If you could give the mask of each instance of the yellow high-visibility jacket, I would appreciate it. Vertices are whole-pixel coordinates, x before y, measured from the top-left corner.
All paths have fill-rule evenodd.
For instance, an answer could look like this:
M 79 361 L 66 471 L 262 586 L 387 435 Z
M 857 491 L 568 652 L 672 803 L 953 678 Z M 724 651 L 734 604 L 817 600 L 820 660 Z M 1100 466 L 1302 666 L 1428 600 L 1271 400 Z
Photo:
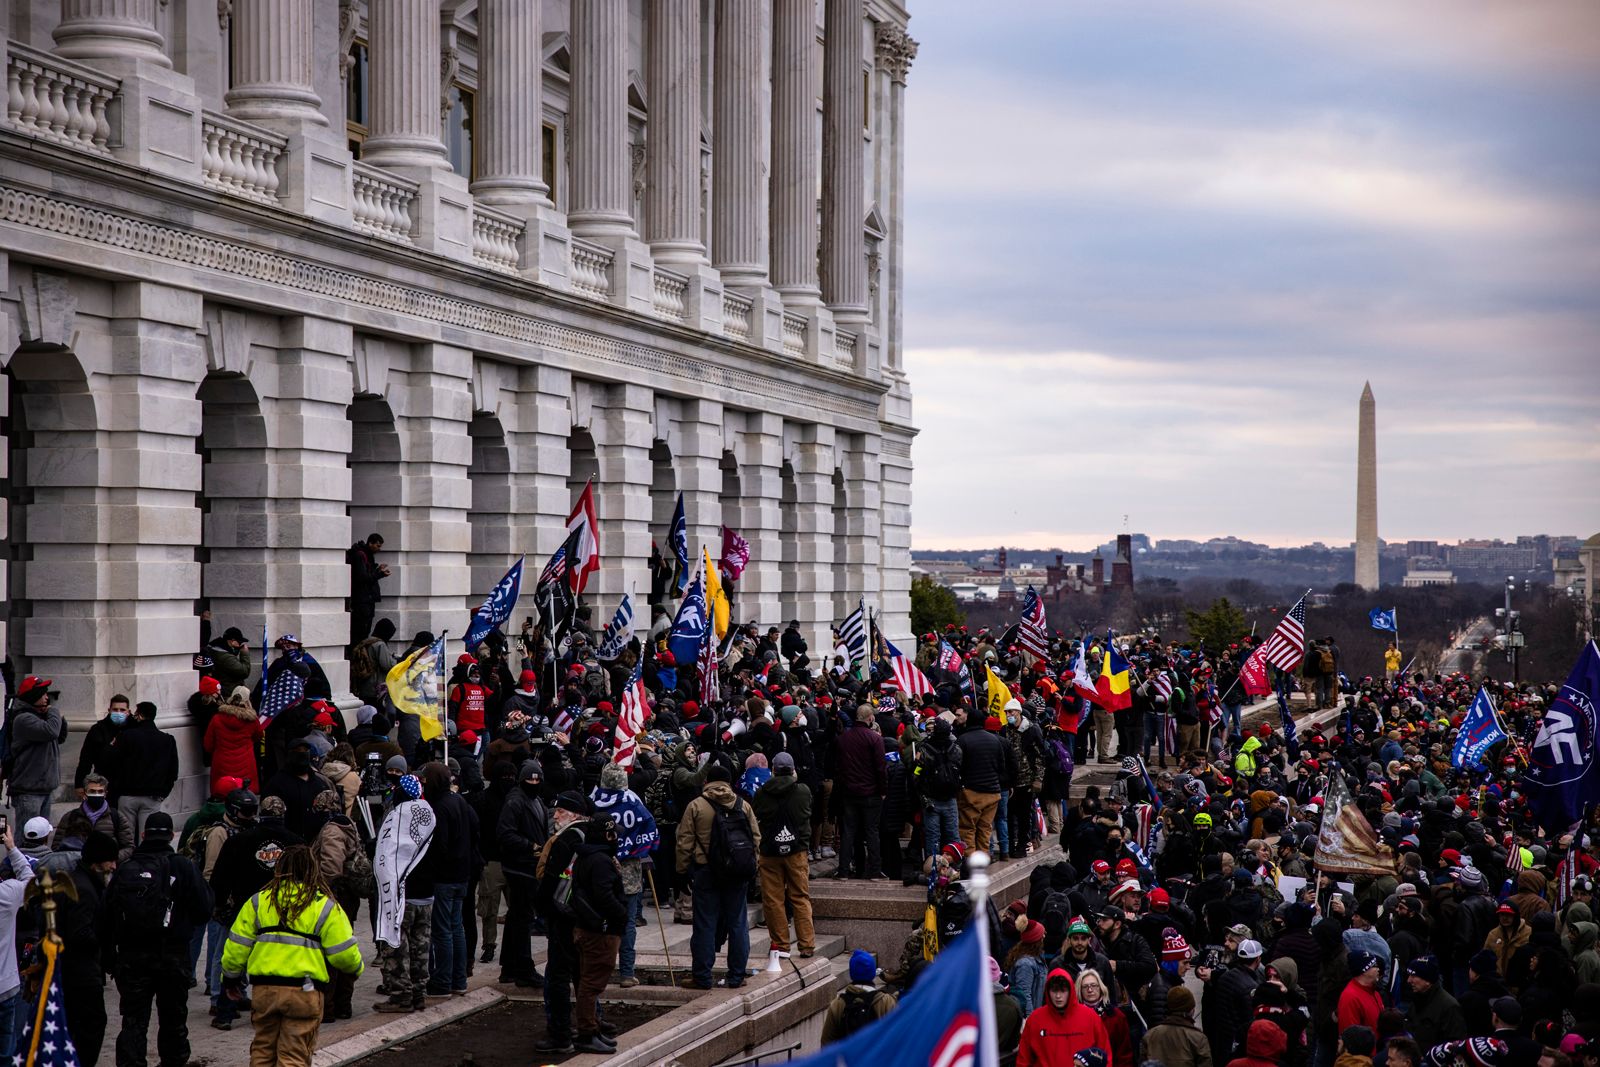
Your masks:
M 351 923 L 335 900 L 319 894 L 306 908 L 286 922 L 276 912 L 269 894 L 264 891 L 256 893 L 241 909 L 230 930 L 221 958 L 224 976 L 234 979 L 248 973 L 252 981 L 260 979 L 301 982 L 308 978 L 317 983 L 327 983 L 330 967 L 359 976 L 364 964 Z

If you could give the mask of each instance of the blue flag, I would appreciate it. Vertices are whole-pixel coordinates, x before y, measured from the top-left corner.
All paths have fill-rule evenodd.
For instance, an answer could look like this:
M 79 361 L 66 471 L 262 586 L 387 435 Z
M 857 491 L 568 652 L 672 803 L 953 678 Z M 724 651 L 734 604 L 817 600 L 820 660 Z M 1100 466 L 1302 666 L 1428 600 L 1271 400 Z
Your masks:
M 1480 687 L 1476 697 L 1461 723 L 1451 757 L 1451 765 L 1458 768 L 1467 767 L 1477 770 L 1482 770 L 1484 756 L 1492 746 L 1506 739 L 1507 735 L 1501 726 L 1486 690 Z
M 709 625 L 708 610 L 702 582 L 698 574 L 685 594 L 680 606 L 667 642 L 677 664 L 684 665 L 694 663 L 699 653 L 700 644 Z
M 1372 628 L 1380 631 L 1397 632 L 1397 625 L 1396 620 L 1397 608 L 1388 609 L 1374 608 L 1369 613 L 1369 617 Z
M 992 988 L 988 974 L 987 923 L 981 915 L 963 933 L 939 952 L 893 1011 L 843 1039 L 804 1059 L 791 1061 L 790 1067 L 879 1067 L 890 1064 L 962 1065 L 966 1067 L 998 1067 L 997 1036 Z
M 596 659 L 608 662 L 613 661 L 619 657 L 631 638 L 634 612 L 629 595 L 625 593 L 611 621 L 606 625 L 596 651 Z
M 478 646 L 491 632 L 509 619 L 519 596 L 524 557 L 520 557 L 488 595 L 473 616 L 463 640 L 468 653 Z
M 683 492 L 679 492 L 668 536 L 669 545 L 677 561 L 677 574 L 675 584 L 675 592 L 682 596 L 689 578 L 689 560 L 686 519 Z
M 1530 767 L 1522 780 L 1536 816 L 1548 831 L 1564 831 L 1600 801 L 1600 772 L 1596 766 L 1596 753 L 1600 746 L 1600 712 L 1600 648 L 1592 639 L 1585 647 L 1563 687 L 1546 712 L 1532 749 Z

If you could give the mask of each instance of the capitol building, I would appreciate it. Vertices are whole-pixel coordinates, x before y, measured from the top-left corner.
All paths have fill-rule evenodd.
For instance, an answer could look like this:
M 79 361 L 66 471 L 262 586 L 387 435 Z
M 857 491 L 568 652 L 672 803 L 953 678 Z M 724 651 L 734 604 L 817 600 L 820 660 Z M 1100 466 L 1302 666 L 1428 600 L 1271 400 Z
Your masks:
M 692 553 L 732 526 L 751 542 L 752 560 L 737 590 L 735 616 L 776 625 L 798 617 L 816 649 L 860 595 L 895 636 L 908 629 L 911 403 L 902 354 L 904 92 L 916 45 L 894 0 L 11 0 L 3 25 L 7 105 L 0 131 L 0 323 L 4 325 L 5 647 L 15 672 L 53 678 L 75 732 L 85 729 L 115 691 L 157 702 L 174 728 L 193 685 L 200 611 L 247 634 L 296 632 L 344 692 L 351 542 L 380 532 L 391 570 L 378 611 L 401 630 L 464 630 L 469 611 L 523 552 L 532 578 L 558 545 L 577 491 L 593 477 L 604 565 L 587 590 L 599 620 L 631 589 L 643 605 L 652 541 L 660 542 L 682 491 Z

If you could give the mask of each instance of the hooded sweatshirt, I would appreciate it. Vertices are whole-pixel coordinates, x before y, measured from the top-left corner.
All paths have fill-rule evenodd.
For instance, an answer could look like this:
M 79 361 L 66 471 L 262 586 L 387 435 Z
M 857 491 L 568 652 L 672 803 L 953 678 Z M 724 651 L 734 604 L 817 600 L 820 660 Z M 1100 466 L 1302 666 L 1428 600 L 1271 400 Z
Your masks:
M 1244 741 L 1235 760 L 1235 769 L 1238 774 L 1247 778 L 1255 777 L 1258 763 L 1256 753 L 1261 747 L 1261 740 L 1255 736 L 1250 736 Z
M 259 791 L 261 782 L 256 759 L 256 741 L 262 730 L 258 715 L 250 705 L 248 691 L 240 687 L 225 702 L 220 704 L 206 729 L 203 741 L 205 751 L 210 758 L 210 784 L 212 793 L 219 793 L 219 782 L 224 777 L 240 777 L 252 791 Z
M 1548 886 L 1546 876 L 1537 870 L 1524 870 L 1517 877 L 1517 891 L 1506 902 L 1516 908 L 1524 921 L 1531 922 L 1534 916 L 1540 912 L 1553 910 L 1544 895 Z
M 1600 926 L 1593 922 L 1577 921 L 1572 924 L 1568 942 L 1568 951 L 1572 958 L 1577 978 L 1579 984 L 1600 983 L 1600 955 L 1596 949 L 1597 935 L 1600 935 Z
M 1272 1022 L 1265 1020 L 1257 1020 L 1250 1025 L 1245 1040 L 1245 1055 L 1231 1060 L 1226 1067 L 1279 1067 L 1287 1049 L 1287 1041 L 1284 1031 Z
M 1017 1059 L 1017 1067 L 1071 1067 L 1075 1053 L 1087 1047 L 1099 1047 L 1110 1060 L 1111 1046 L 1109 1035 L 1100 1016 L 1078 1001 L 1075 987 L 1066 970 L 1058 968 L 1051 971 L 1046 984 L 1045 1003 L 1030 1014 L 1024 1024 Z M 1066 982 L 1068 993 L 1065 1007 L 1059 1010 L 1054 1007 L 1049 994 L 1049 986 L 1062 981 Z

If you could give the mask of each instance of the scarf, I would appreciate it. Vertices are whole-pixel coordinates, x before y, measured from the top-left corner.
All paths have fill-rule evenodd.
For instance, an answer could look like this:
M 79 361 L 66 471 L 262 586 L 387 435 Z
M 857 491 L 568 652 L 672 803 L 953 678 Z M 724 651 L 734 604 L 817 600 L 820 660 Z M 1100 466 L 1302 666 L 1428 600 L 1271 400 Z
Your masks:
M 374 869 L 378 893 L 375 940 L 396 949 L 402 945 L 401 920 L 405 905 L 405 880 L 419 865 L 427 853 L 435 827 L 435 816 L 431 807 L 422 800 L 409 800 L 399 804 L 384 818 L 375 848 Z
M 92 824 L 98 822 L 110 809 L 110 803 L 108 798 L 101 798 L 98 807 L 91 806 L 90 799 L 86 799 L 81 803 L 81 808 Z
M 630 790 L 610 790 L 596 787 L 590 794 L 597 813 L 610 815 L 616 825 L 618 837 L 617 856 L 618 860 L 641 859 L 649 855 L 659 842 L 659 832 L 655 821 L 637 794 Z

